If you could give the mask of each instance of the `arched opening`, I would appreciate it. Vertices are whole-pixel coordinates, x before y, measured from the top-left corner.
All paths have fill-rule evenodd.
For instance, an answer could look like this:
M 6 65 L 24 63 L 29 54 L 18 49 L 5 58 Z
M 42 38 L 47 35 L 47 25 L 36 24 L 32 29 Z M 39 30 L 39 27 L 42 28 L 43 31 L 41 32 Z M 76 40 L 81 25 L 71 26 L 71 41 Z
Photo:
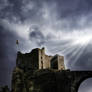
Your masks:
M 89 79 L 84 80 L 80 85 L 78 89 L 78 92 L 92 92 L 92 78 L 87 78 Z

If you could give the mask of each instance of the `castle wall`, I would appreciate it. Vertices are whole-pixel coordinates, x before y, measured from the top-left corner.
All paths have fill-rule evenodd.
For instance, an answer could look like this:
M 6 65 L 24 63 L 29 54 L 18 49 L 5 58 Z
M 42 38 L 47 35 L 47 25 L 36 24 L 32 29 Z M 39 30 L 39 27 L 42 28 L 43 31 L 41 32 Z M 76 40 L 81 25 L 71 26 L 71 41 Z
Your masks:
M 40 49 L 38 53 L 40 53 L 38 55 L 39 59 L 38 63 L 39 61 L 39 69 L 43 69 L 43 60 L 41 52 L 41 51 Z
M 34 49 L 36 50 L 32 50 L 31 53 L 29 53 L 23 54 L 19 52 L 17 56 L 17 61 L 16 66 L 25 70 L 26 69 L 34 69 L 32 70 L 38 69 L 38 65 L 39 67 L 38 62 L 39 58 L 38 57 L 38 49 Z
M 64 57 L 62 56 L 56 55 L 54 56 L 53 56 L 50 62 L 51 62 L 51 68 L 53 69 L 64 70 L 65 69 L 64 64 Z
M 62 56 L 58 56 L 58 70 L 64 70 L 65 69 L 64 62 L 64 57 Z
M 41 49 L 39 49 L 39 69 L 45 69 L 50 68 L 50 61 L 52 57 L 45 54 L 45 49 L 43 48 Z
M 34 69 L 32 70 L 39 69 L 47 69 L 52 67 L 54 70 L 54 68 L 60 70 L 64 70 L 65 69 L 64 64 L 64 57 L 62 56 L 57 55 L 53 56 L 49 56 L 45 54 L 45 50 L 43 47 L 42 49 L 36 48 L 37 49 L 33 49 L 30 53 L 23 54 L 19 52 L 18 51 L 17 60 L 17 64 L 16 62 L 17 67 L 27 69 L 25 70 L 30 69 Z
M 50 61 L 52 57 L 52 56 L 45 55 L 45 61 L 46 59 L 45 66 L 46 68 L 50 68 Z

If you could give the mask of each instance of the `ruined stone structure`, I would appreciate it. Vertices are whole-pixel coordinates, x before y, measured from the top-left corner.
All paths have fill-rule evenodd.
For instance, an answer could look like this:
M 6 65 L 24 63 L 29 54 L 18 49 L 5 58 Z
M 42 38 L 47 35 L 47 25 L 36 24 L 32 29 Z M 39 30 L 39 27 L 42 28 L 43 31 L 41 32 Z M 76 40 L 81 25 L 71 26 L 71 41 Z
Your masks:
M 16 66 L 20 68 L 24 68 L 22 69 L 26 68 L 24 69 L 29 68 L 33 70 L 42 69 L 52 69 L 50 68 L 55 69 L 62 70 L 60 69 L 64 70 L 65 69 L 64 64 L 64 57 L 62 56 L 57 55 L 53 56 L 49 56 L 45 54 L 45 48 L 39 49 L 40 48 L 35 48 L 37 49 L 33 49 L 30 53 L 23 54 L 19 52 L 18 53 Z
M 53 56 L 49 56 L 45 54 L 45 50 L 43 47 L 42 49 L 36 48 L 37 49 L 33 49 L 30 53 L 23 54 L 19 52 L 18 53 L 16 63 L 16 67 L 13 72 L 12 79 L 12 92 L 78 92 L 79 84 L 80 86 L 81 82 L 88 78 L 92 77 L 92 71 L 75 71 L 65 70 L 64 61 L 64 57 L 62 56 L 57 55 Z

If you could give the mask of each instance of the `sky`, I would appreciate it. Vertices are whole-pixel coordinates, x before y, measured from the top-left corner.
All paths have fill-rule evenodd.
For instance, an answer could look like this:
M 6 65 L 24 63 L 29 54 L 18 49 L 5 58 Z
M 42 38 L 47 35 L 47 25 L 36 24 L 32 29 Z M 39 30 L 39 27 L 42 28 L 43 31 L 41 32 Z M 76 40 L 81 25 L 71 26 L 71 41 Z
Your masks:
M 46 51 L 46 54 L 51 55 L 59 54 L 64 56 L 66 69 L 77 70 L 92 70 L 92 20 L 92 0 L 0 0 L 0 85 L 11 85 L 11 80 L 12 72 L 16 64 L 16 54 L 19 49 L 22 53 L 30 52 L 33 48 L 38 48 L 45 47 Z M 16 46 L 16 40 L 19 40 L 19 46 Z M 89 84 L 91 83 L 87 82 L 85 82 Z

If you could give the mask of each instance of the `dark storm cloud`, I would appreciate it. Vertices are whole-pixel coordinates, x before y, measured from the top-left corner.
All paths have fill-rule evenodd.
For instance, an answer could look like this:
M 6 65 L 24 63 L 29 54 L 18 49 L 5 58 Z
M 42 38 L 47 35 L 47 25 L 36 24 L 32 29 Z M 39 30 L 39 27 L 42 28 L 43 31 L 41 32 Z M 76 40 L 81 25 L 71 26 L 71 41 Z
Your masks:
M 92 15 L 92 1 L 90 0 L 57 0 L 60 2 L 57 2 L 57 7 L 58 5 L 57 10 L 59 14 L 57 15 L 59 15 L 59 19 L 66 19 L 67 21 L 65 22 L 69 23 L 70 30 L 71 29 L 76 29 L 85 28 L 83 27 L 88 26 L 88 24 L 90 21 L 92 16 L 88 16 L 91 15 Z M 82 27 L 79 23 L 81 19 L 81 18 L 85 17 L 85 16 L 89 18 L 85 21 L 85 22 L 83 26 Z
M 81 16 L 82 15 L 88 15 L 86 14 L 91 13 L 92 5 L 92 1 L 90 0 L 56 0 L 58 1 L 54 0 L 57 4 L 58 8 L 57 6 L 57 11 L 59 12 L 59 16 L 62 18 L 70 18 L 71 16 L 71 20 L 74 16 L 76 18 Z
M 32 32 L 30 34 L 30 40 L 31 40 L 37 44 L 39 46 L 43 45 L 45 43 L 45 39 L 44 35 L 43 35 L 38 27 L 34 27 Z
M 55 10 L 52 11 L 55 11 L 57 14 L 57 20 L 62 20 L 60 21 L 64 20 L 65 21 L 65 25 L 63 22 L 63 28 L 67 30 L 67 28 L 71 30 L 76 29 L 83 29 L 85 27 L 89 26 L 91 21 L 92 15 L 92 1 L 90 0 L 47 0 L 48 3 L 46 3 L 50 6 L 52 6 L 54 3 L 56 6 Z M 81 20 L 85 20 L 84 19 L 87 21 L 84 21 L 83 25 L 79 25 L 81 24 Z
M 28 0 L 20 0 L 22 1 L 16 0 L 6 0 L 7 2 L 0 3 L 2 4 L 0 5 L 4 8 L 1 9 L 1 13 L 0 15 L 3 19 L 3 17 L 5 18 L 7 17 L 11 19 L 15 17 L 21 20 L 31 19 L 30 20 L 30 21 L 33 20 L 38 20 L 40 18 L 41 21 L 42 17 L 42 13 L 41 11 L 43 8 L 44 3 L 49 6 L 49 10 L 53 5 L 53 4 L 57 5 L 55 6 L 55 10 L 52 10 L 57 13 L 57 19 L 62 20 L 60 19 L 65 19 L 67 24 L 71 27 L 69 28 L 78 28 L 80 26 L 78 21 L 80 20 L 80 17 L 89 16 L 87 15 L 91 14 L 92 5 L 91 7 L 92 1 L 90 0 L 30 0 L 32 1 Z M 85 26 L 87 24 L 86 22 Z M 67 28 L 67 25 L 66 26 Z
M 13 17 L 17 15 L 17 12 L 15 15 L 15 11 L 13 7 L 13 3 L 12 5 L 8 0 L 5 0 L 8 2 L 3 2 L 7 4 L 7 6 L 3 6 L 5 5 L 1 3 L 1 4 L 3 7 L 0 11 L 0 18 L 3 19 L 7 19 L 12 20 Z
M 34 20 L 36 17 L 36 20 L 41 17 L 39 15 L 40 10 L 42 7 L 42 3 L 38 1 L 40 0 L 37 1 L 35 0 L 36 1 L 30 0 L 32 1 L 28 0 L 24 0 L 22 3 L 21 9 L 21 13 L 25 20 L 26 19 L 31 19 L 32 21 L 32 17 Z
M 6 0 L 0 0 L 0 10 L 1 10 L 7 6 L 8 6 L 8 1 Z
M 13 13 L 17 15 L 15 16 L 19 15 L 21 17 L 25 15 L 26 17 L 30 17 L 31 16 L 27 16 L 27 15 L 22 13 L 22 14 L 21 16 L 22 9 L 22 7 L 24 11 L 25 10 L 27 9 L 27 11 L 25 12 L 29 13 L 27 14 L 32 16 L 35 15 L 38 11 L 39 13 L 39 9 L 41 9 L 43 4 L 45 3 L 49 5 L 49 7 L 53 5 L 55 3 L 57 8 L 56 10 L 58 14 L 59 18 L 67 18 L 71 19 L 69 18 L 73 19 L 73 17 L 77 18 L 83 15 L 87 15 L 87 14 L 91 13 L 92 5 L 92 1 L 90 0 L 30 0 L 32 1 L 28 0 L 20 0 L 22 1 L 16 0 L 11 1 L 13 0 L 2 0 L 0 1 L 1 3 L 1 10 L 6 11 L 3 13 L 7 13 L 7 9 L 9 13 Z M 30 4 L 28 8 L 27 5 L 29 4 Z M 32 11 L 32 6 L 33 6 L 33 10 Z M 36 5 L 34 6 L 32 5 Z
M 0 26 L 0 85 L 9 85 L 10 88 L 11 80 L 11 73 L 15 65 L 16 57 L 16 50 L 15 47 L 16 49 L 15 45 L 16 47 L 15 43 L 16 39 L 17 36 L 13 33 L 10 32 L 1 25 Z

